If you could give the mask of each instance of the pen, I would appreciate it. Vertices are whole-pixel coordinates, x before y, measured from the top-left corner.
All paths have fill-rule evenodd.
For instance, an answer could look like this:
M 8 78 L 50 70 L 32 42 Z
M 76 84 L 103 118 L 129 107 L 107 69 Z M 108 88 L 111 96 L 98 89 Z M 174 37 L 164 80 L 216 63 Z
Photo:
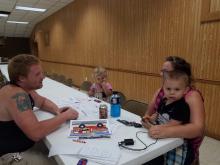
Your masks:
M 108 135 L 104 136 L 91 136 L 85 137 L 87 136 L 79 137 L 79 139 L 92 139 L 105 138 L 110 138 L 110 136 L 106 136 Z
M 80 111 L 86 116 L 87 116 L 86 112 L 82 110 Z
M 85 143 L 87 142 L 82 140 L 76 139 L 78 140 L 74 139 L 71 141 L 79 143 Z

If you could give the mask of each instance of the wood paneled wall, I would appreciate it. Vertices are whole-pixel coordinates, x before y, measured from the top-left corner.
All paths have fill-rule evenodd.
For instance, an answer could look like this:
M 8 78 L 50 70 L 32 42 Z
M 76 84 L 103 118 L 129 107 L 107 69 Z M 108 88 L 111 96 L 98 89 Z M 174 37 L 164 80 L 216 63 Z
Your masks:
M 149 102 L 155 90 L 161 86 L 161 79 L 159 75 L 160 69 L 165 57 L 171 55 L 177 55 L 184 58 L 192 64 L 193 71 L 197 86 L 203 94 L 205 99 L 206 116 L 206 131 L 207 135 L 220 139 L 220 112 L 218 108 L 220 107 L 220 67 L 219 63 L 220 49 L 220 22 L 215 22 L 201 23 L 201 14 L 202 0 L 98 0 L 75 0 L 74 2 L 43 21 L 36 26 L 32 37 L 38 44 L 38 54 L 46 71 L 61 73 L 73 78 L 74 82 L 78 85 L 86 78 L 92 80 L 91 74 L 94 67 L 100 65 L 106 67 L 108 70 L 109 81 L 113 84 L 114 89 L 122 91 L 130 99 L 136 99 L 142 101 Z M 45 34 L 48 41 L 45 44 Z M 218 1 L 213 0 L 213 3 Z

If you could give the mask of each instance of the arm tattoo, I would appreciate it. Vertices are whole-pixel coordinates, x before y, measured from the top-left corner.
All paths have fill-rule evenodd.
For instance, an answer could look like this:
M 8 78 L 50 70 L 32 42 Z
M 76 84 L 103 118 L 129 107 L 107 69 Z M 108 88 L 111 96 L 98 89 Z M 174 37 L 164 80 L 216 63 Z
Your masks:
M 11 98 L 16 100 L 17 107 L 20 112 L 24 112 L 24 111 L 32 109 L 31 102 L 29 97 L 28 94 L 24 93 L 18 93 L 16 94 Z

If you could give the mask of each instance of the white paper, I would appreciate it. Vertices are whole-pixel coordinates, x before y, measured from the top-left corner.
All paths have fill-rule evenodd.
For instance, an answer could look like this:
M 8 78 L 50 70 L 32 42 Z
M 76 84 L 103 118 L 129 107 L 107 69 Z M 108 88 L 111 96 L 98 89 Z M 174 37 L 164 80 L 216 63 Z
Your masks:
M 68 144 L 66 143 L 59 144 L 53 145 L 52 146 L 50 149 L 48 157 L 50 157 L 56 155 L 77 155 L 78 153 L 85 144 L 78 143 L 74 143 L 72 142 Z
M 117 164 L 119 160 L 121 155 L 120 150 L 118 147 L 119 146 L 114 146 L 114 144 L 109 144 L 111 145 L 101 145 L 97 146 L 91 145 L 86 145 L 83 147 L 81 149 L 78 154 L 79 157 L 82 157 L 96 162 L 99 163 L 107 165 L 113 165 Z M 112 146 L 110 147 L 105 147 L 107 146 Z

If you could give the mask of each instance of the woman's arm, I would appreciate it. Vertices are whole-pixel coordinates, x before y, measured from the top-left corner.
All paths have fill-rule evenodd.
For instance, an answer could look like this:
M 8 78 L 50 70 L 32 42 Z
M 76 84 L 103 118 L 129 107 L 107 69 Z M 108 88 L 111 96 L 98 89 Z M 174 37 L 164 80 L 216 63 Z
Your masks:
M 155 113 L 154 106 L 156 102 L 156 97 L 157 99 L 158 94 L 160 91 L 160 89 L 158 89 L 154 94 L 152 99 L 150 103 L 149 102 L 148 107 L 145 114 L 146 116 L 150 116 Z
M 163 128 L 165 127 L 153 127 L 149 129 L 149 133 L 151 137 L 158 138 L 181 137 L 179 138 L 194 138 L 203 135 L 203 134 L 205 127 L 205 115 L 204 104 L 200 94 L 196 91 L 192 91 L 189 96 L 188 94 L 185 98 L 185 99 L 188 104 L 190 108 L 190 123 L 182 125 L 175 126 L 169 127 Z
M 185 100 L 188 104 L 190 108 L 190 120 L 189 129 L 191 128 L 191 130 L 185 131 L 188 136 L 186 137 L 193 138 L 198 136 L 202 136 L 204 132 L 205 126 L 205 112 L 204 103 L 203 99 L 201 95 L 198 91 L 193 91 L 191 92 L 185 96 Z M 191 126 L 190 125 L 191 123 Z

